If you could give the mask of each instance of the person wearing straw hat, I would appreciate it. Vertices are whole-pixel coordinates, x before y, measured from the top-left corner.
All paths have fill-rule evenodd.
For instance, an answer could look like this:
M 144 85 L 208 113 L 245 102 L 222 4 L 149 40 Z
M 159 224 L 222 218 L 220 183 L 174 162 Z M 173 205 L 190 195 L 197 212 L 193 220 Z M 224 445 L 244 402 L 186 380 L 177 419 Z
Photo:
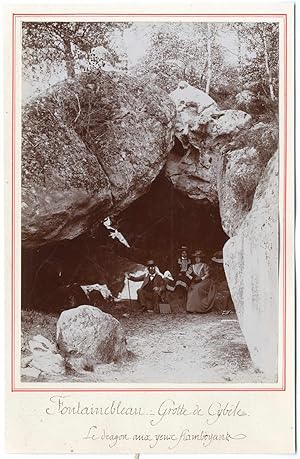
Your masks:
M 188 250 L 187 246 L 182 246 L 180 249 L 180 255 L 177 261 L 177 262 L 179 266 L 179 271 L 178 275 L 180 276 L 185 275 L 188 269 L 191 264 L 191 260 L 188 257 Z
M 223 264 L 223 255 L 222 251 L 219 251 L 215 252 L 211 260 L 216 263 L 219 264 Z
M 165 285 L 163 277 L 156 265 L 153 259 L 147 262 L 147 272 L 137 277 L 133 276 L 129 274 L 126 275 L 127 279 L 134 281 L 143 281 L 142 285 L 137 291 L 138 300 L 143 310 L 152 311 L 158 311 L 159 303 L 161 295 L 165 288 Z
M 166 290 L 173 293 L 178 287 L 181 288 L 184 293 L 184 297 L 186 296 L 186 292 L 188 288 L 188 281 L 186 275 L 188 269 L 191 264 L 191 260 L 188 256 L 188 250 L 187 246 L 182 246 L 179 250 L 179 256 L 177 260 L 178 269 L 173 279 L 172 275 L 166 282 Z
M 211 277 L 217 285 L 222 282 L 226 279 L 225 276 L 223 265 L 223 255 L 222 251 L 218 251 L 213 254 L 213 255 L 211 259 L 210 267 L 210 271 Z
M 189 279 L 190 283 L 187 296 L 187 304 L 186 308 L 187 312 L 195 312 L 202 313 L 209 312 L 214 305 L 216 290 L 214 283 L 209 277 L 209 272 L 208 265 L 203 262 L 204 258 L 204 254 L 201 250 L 197 250 L 192 255 L 192 265 L 188 269 L 185 276 Z
M 211 274 L 217 289 L 217 294 L 216 305 L 218 309 L 219 303 L 223 310 L 223 313 L 228 313 L 232 310 L 234 310 L 234 305 L 231 296 L 227 281 L 224 270 L 223 263 L 224 263 L 222 250 L 214 253 L 211 259 L 212 263 L 211 266 L 212 270 Z

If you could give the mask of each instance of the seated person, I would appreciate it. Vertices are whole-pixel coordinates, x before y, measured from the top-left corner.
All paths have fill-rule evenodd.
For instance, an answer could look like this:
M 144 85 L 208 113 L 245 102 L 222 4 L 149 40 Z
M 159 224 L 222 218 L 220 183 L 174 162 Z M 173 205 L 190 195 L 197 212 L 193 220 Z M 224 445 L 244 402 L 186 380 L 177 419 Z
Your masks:
M 209 277 L 209 272 L 208 265 L 203 262 L 204 254 L 199 249 L 192 255 L 193 259 L 192 265 L 187 269 L 186 276 L 190 283 L 187 296 L 187 307 L 186 305 L 187 312 L 198 312 L 202 313 L 210 311 L 214 305 L 216 290 L 214 283 Z
M 181 277 L 185 275 L 188 269 L 191 264 L 191 260 L 188 258 L 188 254 L 187 250 L 188 250 L 186 246 L 182 246 L 180 250 L 180 255 L 177 262 L 179 266 L 178 278 L 179 277 Z
M 158 268 L 153 260 L 149 260 L 147 263 L 147 272 L 140 276 L 136 277 L 131 275 L 127 273 L 126 275 L 127 279 L 134 281 L 143 281 L 142 285 L 137 291 L 138 300 L 143 310 L 152 311 L 158 311 L 161 295 L 164 290 L 165 286 L 164 280 Z
M 181 287 L 186 291 L 188 287 L 187 279 L 186 277 L 186 273 L 188 269 L 191 264 L 191 260 L 188 257 L 187 247 L 186 246 L 182 246 L 180 250 L 180 255 L 177 261 L 178 267 L 177 274 L 173 280 L 173 282 L 169 282 L 166 287 L 168 291 L 173 292 L 174 292 L 177 287 Z
M 223 310 L 223 313 L 229 312 L 234 309 L 234 305 L 231 296 L 224 269 L 223 264 L 223 251 L 215 252 L 211 260 L 212 261 L 211 266 L 211 276 L 216 286 L 217 292 L 215 306 L 218 310 L 219 309 Z

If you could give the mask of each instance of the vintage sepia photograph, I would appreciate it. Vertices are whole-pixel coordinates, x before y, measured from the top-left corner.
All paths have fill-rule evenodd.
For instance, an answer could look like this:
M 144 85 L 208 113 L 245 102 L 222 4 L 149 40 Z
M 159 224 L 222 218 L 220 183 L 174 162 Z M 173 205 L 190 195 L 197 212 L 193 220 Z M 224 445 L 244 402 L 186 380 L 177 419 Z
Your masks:
M 248 384 L 277 383 L 279 379 L 279 244 L 282 237 L 279 221 L 279 111 L 280 93 L 279 24 L 276 20 L 234 21 L 140 21 L 116 22 L 84 20 L 55 21 L 55 17 L 42 21 L 22 20 L 22 75 L 21 218 L 22 240 L 21 273 L 21 354 L 18 358 L 22 383 L 212 384 Z

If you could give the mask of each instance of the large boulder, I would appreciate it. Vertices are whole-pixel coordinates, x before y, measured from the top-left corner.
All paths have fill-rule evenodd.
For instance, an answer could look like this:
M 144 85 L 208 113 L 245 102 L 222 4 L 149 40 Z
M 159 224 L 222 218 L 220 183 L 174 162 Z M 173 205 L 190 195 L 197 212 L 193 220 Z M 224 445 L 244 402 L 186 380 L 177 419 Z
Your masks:
M 208 135 L 214 138 L 231 135 L 238 133 L 240 130 L 244 129 L 250 125 L 251 116 L 243 111 L 239 110 L 231 110 L 227 109 L 213 114 L 207 124 L 207 131 Z M 203 119 L 200 117 L 198 121 L 200 127 L 203 123 Z
M 175 135 L 181 144 L 181 148 L 174 149 L 167 161 L 165 172 L 176 188 L 195 200 L 206 200 L 217 205 L 218 199 L 217 178 L 219 167 L 221 147 L 228 143 L 233 137 L 248 127 L 251 121 L 251 116 L 240 110 L 221 110 L 213 99 L 204 92 L 189 85 L 185 82 L 181 82 L 176 90 L 169 95 L 176 105 L 177 113 L 175 128 Z
M 266 167 L 255 192 L 251 209 L 238 229 L 235 236 L 228 240 L 224 247 L 224 265 L 229 286 L 241 327 L 245 337 L 253 362 L 259 370 L 263 371 L 270 381 L 277 381 L 278 329 L 278 196 L 278 154 L 274 154 Z
M 178 154 L 175 150 L 170 154 L 165 169 L 165 174 L 171 181 L 175 188 L 190 198 L 197 201 L 206 200 L 213 204 L 217 205 L 218 201 L 217 184 L 217 164 L 218 158 L 212 153 L 210 149 L 200 151 L 195 149 L 189 144 L 189 152 L 182 154 Z
M 255 192 L 263 172 L 268 162 L 276 150 L 278 141 L 276 128 L 272 125 L 268 125 L 264 123 L 257 123 L 249 129 L 242 131 L 222 148 L 220 151 L 218 163 L 216 168 L 218 197 L 220 213 L 223 229 L 229 237 L 233 236 L 244 220 L 251 208 Z
M 145 89 L 143 82 L 118 72 L 92 72 L 82 74 L 74 79 L 55 85 L 48 91 L 27 104 L 22 113 L 22 239 L 24 247 L 36 247 L 49 242 L 74 238 L 108 215 L 118 213 L 147 190 L 166 162 L 168 152 L 172 149 L 175 118 L 175 107 L 168 95 L 158 88 L 149 86 Z
M 95 307 L 88 305 L 82 305 L 77 308 L 65 311 L 60 316 L 57 323 L 57 334 L 56 339 L 58 348 L 66 360 L 68 367 L 78 371 L 87 370 L 91 372 L 96 364 L 107 363 L 121 360 L 127 357 L 128 353 L 126 346 L 126 339 L 122 328 L 117 319 Z

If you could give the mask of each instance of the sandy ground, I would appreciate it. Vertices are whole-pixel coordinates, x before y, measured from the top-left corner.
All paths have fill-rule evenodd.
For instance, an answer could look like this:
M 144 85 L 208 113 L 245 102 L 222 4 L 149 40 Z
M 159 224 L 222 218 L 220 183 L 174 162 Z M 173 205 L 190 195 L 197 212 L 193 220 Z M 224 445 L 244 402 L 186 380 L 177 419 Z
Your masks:
M 212 313 L 204 315 L 196 314 L 182 314 L 162 315 L 151 313 L 143 313 L 120 319 L 126 334 L 129 349 L 133 355 L 125 362 L 97 365 L 94 371 L 78 375 L 59 377 L 60 381 L 69 382 L 139 383 L 251 383 L 264 382 L 263 375 L 255 371 L 243 336 L 240 329 L 236 315 L 232 313 L 225 315 Z M 51 377 L 52 383 L 58 379 Z

